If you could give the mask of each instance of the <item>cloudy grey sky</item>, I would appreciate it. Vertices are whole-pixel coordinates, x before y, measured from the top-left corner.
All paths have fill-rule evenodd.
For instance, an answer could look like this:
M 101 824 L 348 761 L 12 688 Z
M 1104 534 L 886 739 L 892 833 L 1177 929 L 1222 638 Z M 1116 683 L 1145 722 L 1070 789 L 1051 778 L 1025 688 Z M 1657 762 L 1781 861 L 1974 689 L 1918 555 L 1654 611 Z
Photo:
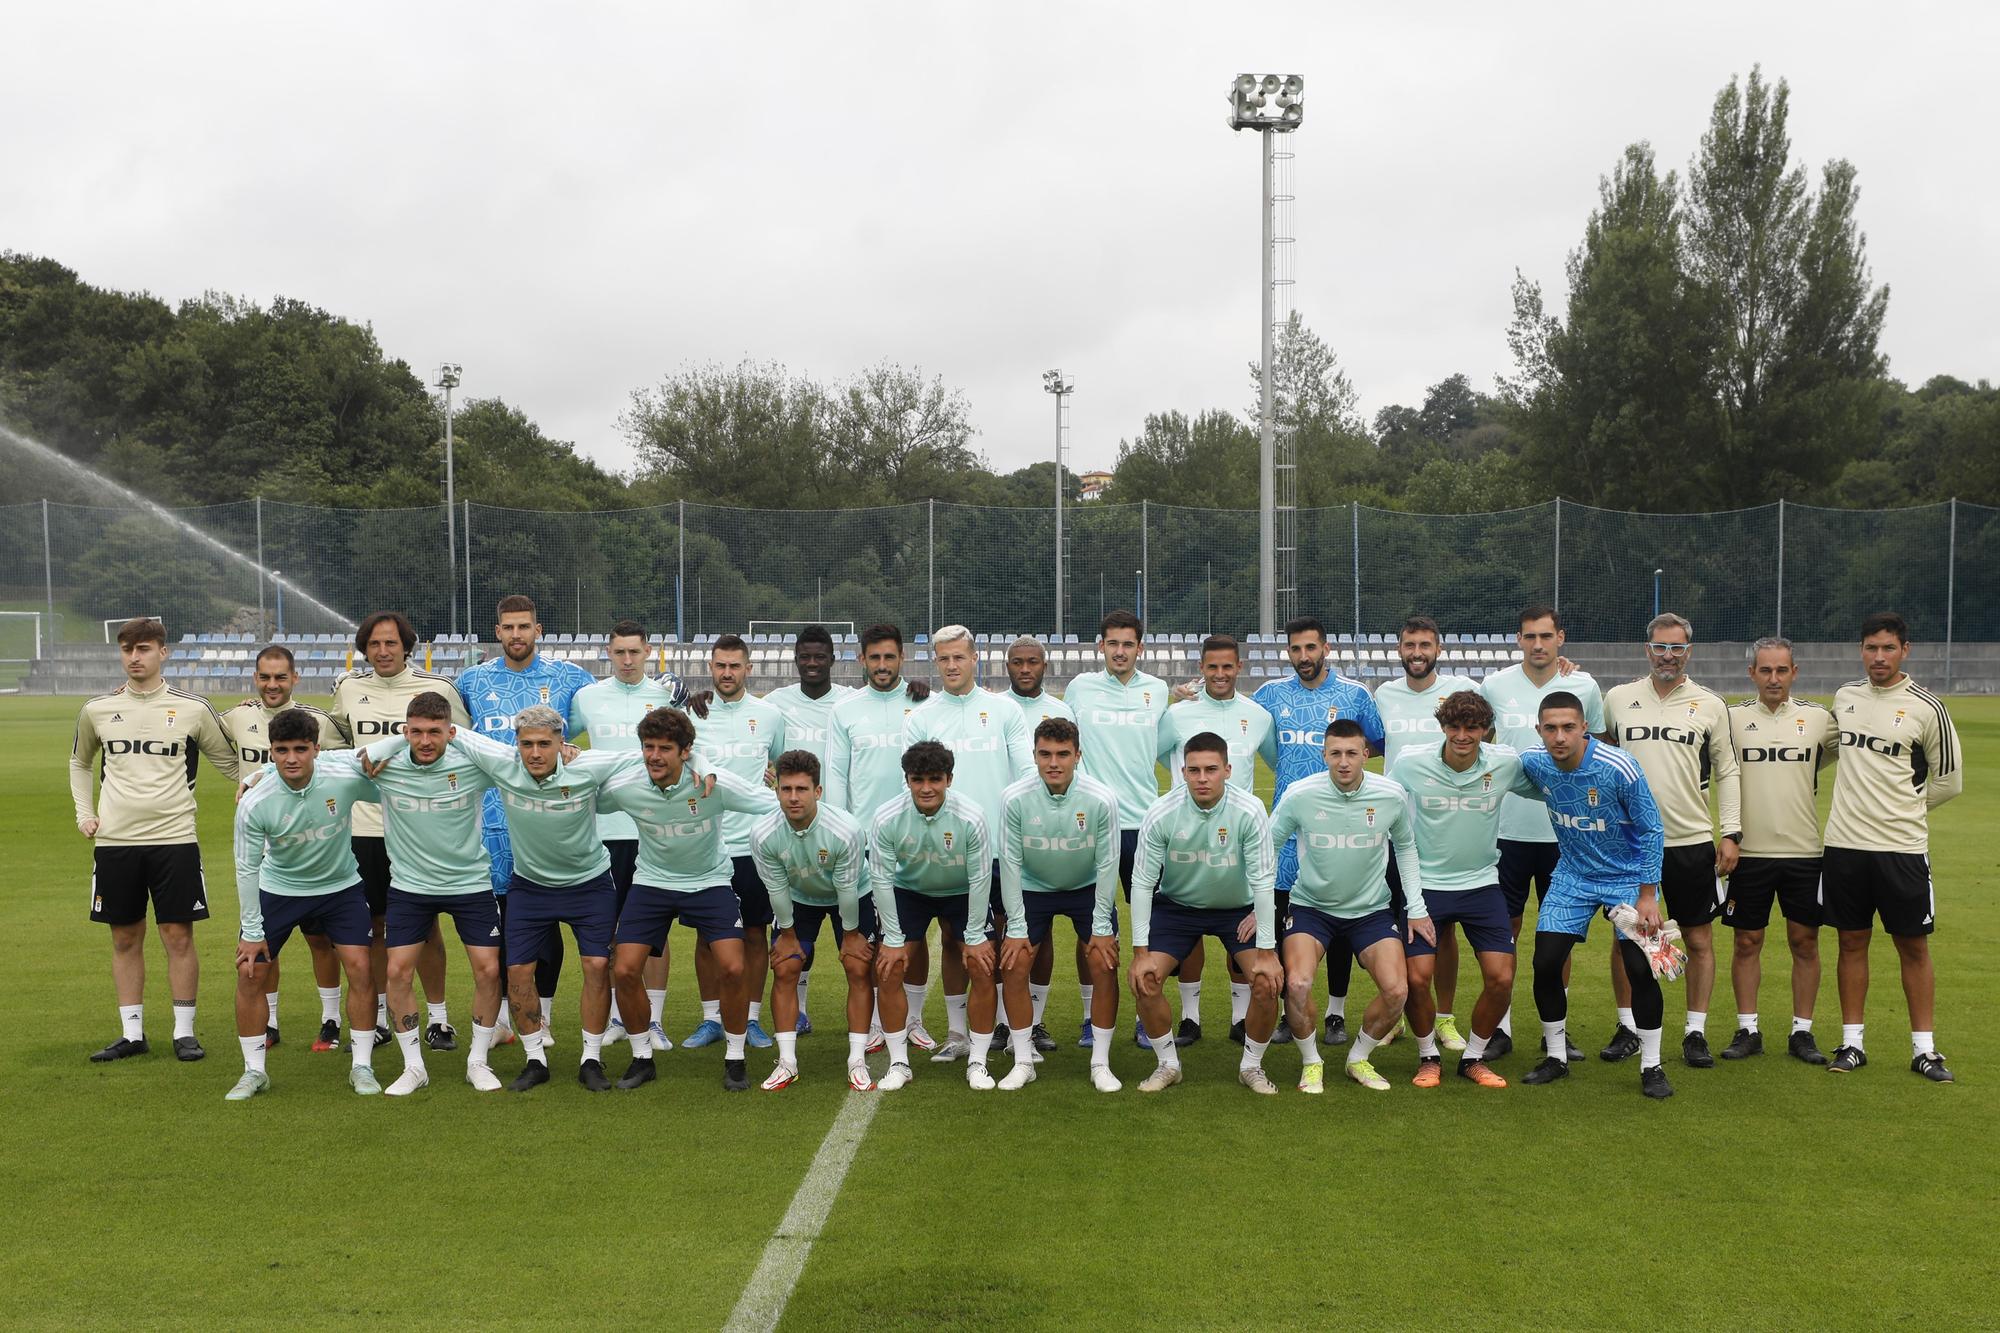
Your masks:
M 1510 279 L 1517 266 L 1555 291 L 1603 174 L 1630 140 L 1651 139 L 1665 164 L 1685 166 L 1718 87 L 1756 62 L 1791 82 L 1796 156 L 1855 161 L 1875 276 L 1893 287 L 1884 347 L 1898 377 L 1991 376 L 2000 362 L 2000 217 L 1984 155 L 2000 113 L 2000 12 L 1989 6 L 1795 4 L 1354 6 L 1169 4 L 89 5 L 5 3 L 9 68 L 0 97 L 0 247 L 55 256 L 94 283 L 182 299 L 212 288 L 265 301 L 282 293 L 373 324 L 386 350 L 420 368 L 461 360 L 467 394 L 501 395 L 608 466 L 631 464 L 615 422 L 632 391 L 689 362 L 769 360 L 831 380 L 883 359 L 919 366 L 967 392 L 986 456 L 1003 471 L 1046 455 L 1053 427 L 1039 372 L 1056 365 L 1073 374 L 1075 463 L 1107 465 L 1149 410 L 1244 407 L 1258 324 L 1258 157 L 1253 136 L 1226 130 L 1224 88 L 1239 70 L 1298 72 L 1307 79 L 1307 123 L 1297 138 L 1297 306 L 1338 351 L 1369 414 L 1459 370 L 1485 388 L 1505 368 Z

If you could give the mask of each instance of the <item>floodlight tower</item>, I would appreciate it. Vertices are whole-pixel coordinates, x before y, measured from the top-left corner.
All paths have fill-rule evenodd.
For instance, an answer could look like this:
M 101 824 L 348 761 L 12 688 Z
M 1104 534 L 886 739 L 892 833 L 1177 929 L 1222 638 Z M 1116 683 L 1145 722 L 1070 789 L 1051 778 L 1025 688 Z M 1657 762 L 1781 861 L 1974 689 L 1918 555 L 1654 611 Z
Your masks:
M 1289 223 L 1291 151 L 1279 149 L 1277 135 L 1297 131 L 1303 120 L 1303 79 L 1299 76 L 1241 74 L 1234 80 L 1228 96 L 1231 106 L 1228 122 L 1232 130 L 1254 129 L 1260 132 L 1262 233 L 1261 252 L 1262 295 L 1260 433 L 1259 632 L 1268 636 L 1278 628 L 1281 591 L 1285 619 L 1295 613 L 1297 582 L 1297 485 L 1296 442 L 1292 432 L 1285 430 L 1281 447 L 1275 414 L 1275 341 L 1280 323 L 1279 298 L 1292 286 L 1292 242 Z
M 461 383 L 462 367 L 459 363 L 442 363 L 437 374 L 436 385 L 444 390 L 445 458 L 445 484 L 448 554 L 451 587 L 450 598 L 451 633 L 458 634 L 457 609 L 457 547 L 455 531 L 455 488 L 453 444 L 452 392 Z M 468 604 L 467 610 L 469 627 L 470 609 Z
M 1069 467 L 1069 418 L 1068 397 L 1074 390 L 1074 382 L 1057 369 L 1044 372 L 1042 377 L 1044 390 L 1056 398 L 1056 475 L 1054 589 L 1055 612 L 1053 633 L 1058 640 L 1063 633 L 1065 601 L 1064 590 L 1064 524 L 1065 480 Z

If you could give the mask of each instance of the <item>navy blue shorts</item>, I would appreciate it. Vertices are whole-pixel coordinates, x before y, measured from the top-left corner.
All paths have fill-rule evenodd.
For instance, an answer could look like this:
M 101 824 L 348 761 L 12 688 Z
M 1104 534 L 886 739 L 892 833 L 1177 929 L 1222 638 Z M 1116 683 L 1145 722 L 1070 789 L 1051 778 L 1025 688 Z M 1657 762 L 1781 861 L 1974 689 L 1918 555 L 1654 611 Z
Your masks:
M 450 915 L 460 939 L 468 947 L 486 947 L 498 949 L 502 943 L 499 908 L 493 894 L 489 891 L 450 895 L 417 894 L 391 887 L 388 897 L 386 916 L 386 947 L 394 948 L 421 944 L 428 939 L 440 915 Z
M 830 926 L 836 943 L 844 943 L 847 932 L 839 925 L 839 907 L 794 903 L 794 927 L 808 970 L 812 966 L 817 940 L 823 926 Z M 880 927 L 872 896 L 864 893 L 860 898 L 858 916 L 858 933 L 872 945 L 880 939 Z
M 1028 941 L 1038 947 L 1049 935 L 1053 921 L 1059 917 L 1067 917 L 1079 939 L 1088 939 L 1092 935 L 1096 896 L 1095 884 L 1082 888 L 1057 892 L 1023 891 Z M 1115 903 L 1112 910 L 1112 935 L 1119 933 Z
M 656 953 L 676 918 L 705 941 L 744 939 L 745 935 L 740 906 L 729 886 L 717 885 L 691 892 L 670 891 L 637 883 L 617 922 L 616 943 L 621 946 L 643 942 Z
M 741 926 L 748 928 L 769 927 L 774 920 L 768 893 L 755 867 L 753 859 L 748 855 L 733 857 L 730 887 L 739 904 L 741 921 Z
M 1532 880 L 1538 901 L 1546 900 L 1560 856 L 1558 843 L 1503 839 L 1498 840 L 1499 859 L 1496 873 L 1511 918 L 1524 917 Z
M 1125 900 L 1130 903 L 1132 890 L 1132 878 L 1138 845 L 1139 831 L 1135 828 L 1120 829 L 1119 874 Z
M 1306 935 L 1317 941 L 1323 949 L 1330 951 L 1336 941 L 1342 943 L 1356 957 L 1373 945 L 1383 941 L 1400 942 L 1401 938 L 1393 911 L 1387 907 L 1356 917 L 1339 917 L 1294 900 L 1282 923 L 1281 938 L 1288 939 L 1295 935 Z
M 936 897 L 896 886 L 893 890 L 899 927 L 906 943 L 924 940 L 932 920 L 940 926 L 941 941 L 946 944 L 964 941 L 967 931 L 970 894 L 966 893 Z
M 372 923 L 363 886 L 358 882 L 331 894 L 304 896 L 282 895 L 260 890 L 259 896 L 264 925 L 267 956 L 275 959 L 292 932 L 297 929 L 309 935 L 322 935 L 338 946 L 368 946 L 372 937 Z
M 580 957 L 608 957 L 616 920 L 616 893 L 609 871 L 573 887 L 553 888 L 531 881 L 517 872 L 511 881 L 504 918 L 505 953 L 512 964 L 539 961 L 562 924 L 570 926 Z
M 1438 937 L 1442 942 L 1454 924 L 1460 926 L 1475 953 L 1515 953 L 1515 947 L 1505 898 L 1498 884 L 1470 890 L 1426 892 L 1425 898 Z M 1434 946 L 1417 937 L 1408 939 L 1405 948 L 1408 956 L 1424 956 L 1437 952 Z
M 1256 948 L 1255 941 L 1243 942 L 1237 938 L 1242 919 L 1253 910 L 1248 905 L 1238 908 L 1187 907 L 1155 891 L 1153 897 L 1147 949 L 1184 960 L 1205 936 L 1213 936 L 1221 941 L 1230 956 Z

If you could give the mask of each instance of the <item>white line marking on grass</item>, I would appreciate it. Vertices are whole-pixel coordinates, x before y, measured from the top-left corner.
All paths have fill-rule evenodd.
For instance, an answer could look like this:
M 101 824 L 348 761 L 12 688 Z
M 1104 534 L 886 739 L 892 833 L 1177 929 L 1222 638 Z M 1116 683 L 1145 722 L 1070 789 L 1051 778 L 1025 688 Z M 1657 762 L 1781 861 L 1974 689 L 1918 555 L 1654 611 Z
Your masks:
M 860 1145 L 881 1101 L 881 1093 L 850 1093 L 828 1130 L 807 1172 L 724 1327 L 726 1333 L 776 1329 L 813 1246 L 824 1225 Z

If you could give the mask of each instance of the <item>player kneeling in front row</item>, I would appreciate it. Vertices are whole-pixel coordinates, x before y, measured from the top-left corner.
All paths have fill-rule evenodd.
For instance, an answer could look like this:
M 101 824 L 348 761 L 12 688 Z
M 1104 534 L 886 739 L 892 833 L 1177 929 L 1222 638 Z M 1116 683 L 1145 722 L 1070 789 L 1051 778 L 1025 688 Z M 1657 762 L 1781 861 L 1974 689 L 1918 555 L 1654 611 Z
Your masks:
M 969 981 L 967 1023 L 969 1030 L 968 1084 L 977 1091 L 997 1087 L 987 1065 L 997 1010 L 995 950 L 988 933 L 993 862 L 983 813 L 976 803 L 952 789 L 954 754 L 939 741 L 920 741 L 908 747 L 901 760 L 908 790 L 877 811 L 871 834 L 870 876 L 883 938 L 877 961 L 877 995 L 892 1064 L 877 1086 L 888 1092 L 905 1087 L 914 1076 L 908 1061 L 908 1001 L 903 989 L 912 939 L 921 939 L 934 919 L 946 946 L 961 944 Z M 1032 1021 L 1026 993 L 1026 975 L 1032 951 L 1022 950 L 1018 963 L 1018 997 L 1009 993 L 1009 1017 L 1016 1063 L 1002 1086 L 1018 1089 L 1033 1077 Z
M 774 982 L 772 1013 L 779 1061 L 761 1088 L 767 1091 L 781 1090 L 797 1080 L 798 980 L 810 962 L 823 923 L 837 911 L 834 929 L 847 982 L 849 1087 L 860 1092 L 875 1087 L 865 1060 L 872 1012 L 875 941 L 880 934 L 872 901 L 859 897 L 858 886 L 864 862 L 861 827 L 850 814 L 822 800 L 821 765 L 815 754 L 803 749 L 786 751 L 775 761 L 778 811 L 756 822 L 750 836 L 750 855 L 769 897 L 777 933 L 770 954 Z
M 1496 722 L 1493 707 L 1477 690 L 1465 689 L 1448 694 L 1434 712 L 1444 737 L 1441 743 L 1413 743 L 1402 747 L 1391 774 L 1409 793 L 1425 896 L 1440 945 L 1458 924 L 1476 954 L 1484 986 L 1470 1018 L 1470 1034 L 1458 1063 L 1458 1074 L 1482 1087 L 1504 1088 L 1507 1082 L 1485 1062 L 1500 1021 L 1510 1004 L 1515 977 L 1515 947 L 1506 898 L 1499 882 L 1497 841 L 1504 795 L 1521 789 L 1519 755 L 1512 747 L 1482 742 Z M 1437 964 L 1434 945 L 1413 937 L 1406 950 L 1409 990 L 1405 1009 L 1419 1045 L 1418 1086 L 1434 1086 L 1441 1070 L 1435 1031 L 1443 1026 L 1431 988 Z
M 1403 935 L 1392 908 L 1386 872 L 1392 841 L 1408 916 L 1407 933 L 1433 947 L 1437 939 L 1425 902 L 1406 791 L 1393 780 L 1366 771 L 1369 743 L 1360 723 L 1346 717 L 1327 724 L 1323 747 L 1327 771 L 1294 781 L 1272 816 L 1269 835 L 1275 845 L 1296 834 L 1299 870 L 1283 926 L 1288 1020 L 1303 1062 L 1300 1092 L 1322 1093 L 1324 1066 L 1318 1051 L 1312 989 L 1322 959 L 1336 942 L 1343 943 L 1378 986 L 1346 1057 L 1346 1076 L 1370 1090 L 1386 1091 L 1390 1086 L 1367 1059 L 1400 1018 L 1408 990 Z M 1439 1061 L 1433 1029 L 1419 1034 L 1421 1057 L 1418 1086 L 1436 1086 Z
M 748 1087 L 745 1059 L 750 985 L 745 970 L 745 931 L 740 902 L 731 885 L 734 866 L 722 834 L 722 815 L 728 811 L 760 817 L 777 810 L 777 801 L 766 788 L 721 770 L 705 778 L 688 766 L 697 731 L 686 715 L 675 708 L 650 711 L 637 725 L 644 770 L 624 769 L 606 783 L 599 797 L 599 807 L 631 814 L 638 832 L 639 852 L 633 887 L 618 923 L 612 974 L 633 1057 L 616 1087 L 630 1091 L 654 1080 L 651 1004 L 644 983 L 645 966 L 678 916 L 709 947 L 717 969 L 719 1014 L 725 1038 L 724 1090 L 745 1091 Z
M 522 1093 L 548 1081 L 548 1015 L 544 1013 L 536 977 L 544 959 L 558 955 L 549 937 L 569 924 L 584 972 L 580 1014 L 584 1041 L 577 1081 L 590 1091 L 607 1091 L 611 1086 L 600 1059 L 609 1013 L 609 953 L 615 922 L 616 894 L 609 851 L 598 837 L 597 800 L 604 784 L 619 773 L 639 771 L 638 755 L 608 751 L 565 751 L 563 716 L 552 707 L 535 703 L 514 715 L 514 746 L 497 743 L 469 729 L 455 735 L 452 746 L 463 750 L 499 789 L 512 864 L 502 924 L 508 962 L 505 978 L 514 1024 L 528 1059 L 509 1090 Z
M 1214 732 L 1201 732 L 1184 743 L 1181 785 L 1157 799 L 1140 825 L 1132 885 L 1134 959 L 1128 974 L 1141 1021 L 1160 1064 L 1139 1086 L 1140 1092 L 1157 1093 L 1183 1080 L 1163 983 L 1206 936 L 1217 937 L 1251 987 L 1239 1081 L 1261 1095 L 1278 1091 L 1260 1065 L 1274 1029 L 1282 973 L 1275 952 L 1274 859 L 1267 816 L 1256 796 L 1230 783 L 1227 743 Z
M 245 1100 L 270 1087 L 266 1067 L 266 978 L 294 929 L 326 936 L 348 978 L 348 1008 L 353 1041 L 349 1084 L 363 1096 L 382 1092 L 372 1069 L 374 993 L 370 964 L 371 922 L 360 873 L 351 849 L 351 805 L 358 799 L 375 799 L 376 787 L 360 770 L 353 753 L 319 756 L 317 717 L 295 708 L 272 715 L 266 736 L 278 778 L 262 782 L 244 795 L 235 816 L 235 849 L 241 920 L 235 1009 L 246 1070 L 225 1099 Z
M 1571 950 L 1586 937 L 1592 916 L 1621 904 L 1636 907 L 1639 929 L 1657 933 L 1663 924 L 1657 903 L 1665 828 L 1637 760 L 1618 748 L 1601 744 L 1587 733 L 1582 702 L 1568 691 L 1555 691 L 1541 700 L 1537 720 L 1543 743 L 1522 753 L 1523 796 L 1530 785 L 1543 796 L 1560 850 L 1556 869 L 1538 912 L 1533 988 L 1544 1031 L 1546 1056 L 1522 1081 L 1534 1086 L 1568 1076 L 1565 969 Z M 1640 1042 L 1642 1093 L 1651 1098 L 1668 1098 L 1673 1093 L 1660 1062 L 1663 995 L 1644 950 L 1632 940 L 1615 935 L 1631 983 L 1635 1029 Z
M 1039 953 L 1049 941 L 1054 918 L 1067 916 L 1079 940 L 1084 969 L 1080 984 L 1091 1032 L 1091 1080 L 1099 1092 L 1117 1092 L 1121 1085 L 1108 1064 L 1118 1008 L 1117 976 L 1119 952 L 1116 904 L 1121 843 L 1117 795 L 1108 785 L 1077 772 L 1081 754 L 1078 727 L 1068 719 L 1053 716 L 1037 724 L 1032 737 L 1037 775 L 1015 782 L 1004 792 L 1000 870 L 1010 941 L 1020 923 L 1028 948 Z

